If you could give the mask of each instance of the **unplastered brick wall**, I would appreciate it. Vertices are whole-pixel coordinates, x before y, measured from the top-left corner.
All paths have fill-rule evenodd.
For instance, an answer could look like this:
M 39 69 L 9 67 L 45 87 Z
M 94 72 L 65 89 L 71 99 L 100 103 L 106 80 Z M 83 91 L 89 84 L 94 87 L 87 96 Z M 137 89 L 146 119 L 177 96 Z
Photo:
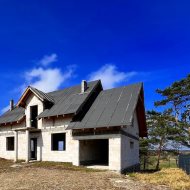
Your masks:
M 122 135 L 121 138 L 121 168 L 124 169 L 125 169 L 129 167 L 134 165 L 139 164 L 139 140 Z M 137 117 L 136 111 L 135 110 L 133 117 L 133 124 L 132 126 L 128 126 L 122 129 L 122 130 L 126 131 L 126 132 L 131 134 L 138 138 L 139 138 L 139 129 Z M 131 147 L 131 143 L 133 144 Z
M 120 171 L 121 169 L 121 161 L 120 163 L 121 159 L 121 138 L 120 136 L 116 138 L 109 138 L 109 169 L 111 170 L 115 170 Z
M 68 128 L 68 125 L 70 122 L 72 118 L 64 118 L 60 116 L 61 117 L 55 118 L 57 117 L 53 118 L 51 118 L 47 119 L 49 118 L 42 119 L 42 129 L 49 129 L 58 127 L 62 127 L 66 129 L 67 126 Z
M 42 101 L 37 97 L 33 94 L 31 94 L 28 98 L 26 102 L 26 108 L 25 112 L 26 116 L 26 126 L 29 127 L 30 127 L 31 124 L 30 119 L 30 107 L 32 106 L 36 106 L 37 104 L 38 108 L 38 115 L 44 111 L 44 106 Z M 38 120 L 38 128 L 41 129 L 42 127 L 42 119 Z
M 140 164 L 139 163 L 139 141 L 128 137 L 123 135 L 121 137 L 121 168 L 124 169 L 125 169 L 134 165 Z M 131 142 L 134 145 L 132 146 L 131 147 Z
M 78 142 L 72 138 L 72 134 L 71 130 L 66 130 L 66 128 L 71 120 L 71 118 L 64 118 L 58 117 L 60 118 L 55 118 L 43 119 L 41 137 L 37 137 L 39 138 L 39 144 L 40 142 L 42 143 L 38 145 L 42 147 L 41 152 L 41 160 L 46 161 L 54 161 L 69 162 L 73 162 L 74 157 L 73 155 L 78 151 L 77 148 L 78 146 L 76 145 Z M 66 150 L 64 151 L 53 151 L 52 148 L 52 134 L 56 134 L 54 133 L 65 133 L 66 135 Z
M 25 122 L 20 123 L 22 124 L 17 124 L 13 126 L 1 126 L 0 129 L 0 156 L 1 158 L 10 159 L 14 159 L 15 155 L 15 151 L 7 151 L 7 137 L 15 137 L 15 135 L 14 130 L 16 129 L 25 127 Z M 19 132 L 18 135 L 18 142 L 20 146 L 19 147 L 18 151 L 19 159 L 24 159 L 25 155 L 25 132 Z
M 64 129 L 64 128 L 59 127 L 57 128 L 52 128 L 47 130 L 43 130 L 41 134 L 41 145 L 40 145 L 42 148 L 42 158 L 40 158 L 44 161 L 52 161 L 69 162 L 73 162 L 73 156 L 75 151 L 79 151 L 74 148 L 78 146 L 74 145 L 77 143 L 76 140 L 73 140 L 70 129 L 69 131 Z M 52 148 L 52 144 L 51 137 L 52 139 L 52 134 L 56 134 L 54 133 L 65 133 L 66 135 L 66 149 L 63 151 L 53 151 Z

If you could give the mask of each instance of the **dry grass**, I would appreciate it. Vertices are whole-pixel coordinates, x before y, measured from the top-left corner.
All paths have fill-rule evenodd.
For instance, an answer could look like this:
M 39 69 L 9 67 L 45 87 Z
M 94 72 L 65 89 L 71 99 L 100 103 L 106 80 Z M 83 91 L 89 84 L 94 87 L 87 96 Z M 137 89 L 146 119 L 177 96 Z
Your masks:
M 188 176 L 185 172 L 180 169 L 175 168 L 171 168 L 169 169 L 163 169 L 160 171 L 153 173 L 135 173 L 131 175 L 137 179 L 147 183 L 159 185 L 167 185 L 173 190 L 190 190 L 190 176 Z

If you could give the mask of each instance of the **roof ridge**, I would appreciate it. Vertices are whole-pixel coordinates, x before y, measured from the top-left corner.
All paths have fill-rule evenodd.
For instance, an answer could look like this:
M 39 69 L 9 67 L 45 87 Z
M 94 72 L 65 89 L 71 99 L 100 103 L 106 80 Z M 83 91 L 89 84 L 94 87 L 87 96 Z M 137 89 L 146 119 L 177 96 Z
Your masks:
M 68 87 L 66 87 L 62 89 L 57 90 L 46 93 L 48 94 L 53 93 L 61 91 L 72 88 L 80 86 L 82 84 L 78 84 Z M 88 83 L 93 83 L 94 81 L 94 83 L 98 81 L 102 81 L 100 80 L 95 80 L 93 81 L 89 81 L 86 83 L 90 84 Z
M 102 90 L 105 91 L 114 90 L 115 89 L 126 88 L 134 86 L 141 85 L 142 87 L 143 83 L 144 82 L 138 82 L 136 83 L 135 83 L 123 86 L 120 86 L 108 89 Z
M 49 101 L 54 102 L 54 101 L 53 97 L 45 92 L 42 91 L 34 87 L 30 86 L 28 87 L 32 90 L 33 90 L 40 96 L 42 96 L 43 100 L 45 96 L 45 99 Z M 37 91 L 38 92 L 36 92 L 36 91 Z

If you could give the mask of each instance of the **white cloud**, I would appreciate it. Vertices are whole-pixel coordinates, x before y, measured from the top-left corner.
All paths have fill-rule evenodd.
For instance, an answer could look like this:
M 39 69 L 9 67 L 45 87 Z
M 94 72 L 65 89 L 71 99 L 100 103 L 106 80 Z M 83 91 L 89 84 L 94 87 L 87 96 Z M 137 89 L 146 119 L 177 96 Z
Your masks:
M 48 92 L 56 90 L 60 87 L 62 83 L 71 78 L 74 72 L 74 68 L 72 67 L 68 67 L 66 71 L 63 74 L 62 71 L 58 68 L 53 68 L 45 69 L 41 67 L 37 68 L 35 68 L 28 72 L 26 72 L 25 77 L 27 82 L 26 83 L 44 92 Z M 25 87 L 27 86 L 25 85 L 24 85 Z
M 57 54 L 54 53 L 50 55 L 46 55 L 40 60 L 39 60 L 38 64 L 39 62 L 39 65 L 45 66 L 45 67 L 50 65 L 52 63 L 57 61 Z
M 116 86 L 118 84 L 124 81 L 129 81 L 133 76 L 137 75 L 137 72 L 122 72 L 118 71 L 117 67 L 115 65 L 111 64 L 107 64 L 103 66 L 99 69 L 100 70 L 94 72 L 89 75 L 89 80 L 96 80 L 101 79 L 103 86 L 106 89 L 112 88 Z
M 9 105 L 1 109 L 1 112 L 2 114 L 8 111 L 10 107 Z

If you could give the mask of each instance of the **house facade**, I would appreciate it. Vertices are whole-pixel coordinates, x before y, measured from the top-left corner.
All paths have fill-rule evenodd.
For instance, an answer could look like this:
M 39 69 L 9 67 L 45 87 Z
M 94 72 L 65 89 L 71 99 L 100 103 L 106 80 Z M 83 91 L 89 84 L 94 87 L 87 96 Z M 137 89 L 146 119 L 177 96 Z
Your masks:
M 0 157 L 17 161 L 21 159 L 27 162 L 31 160 L 44 161 L 69 162 L 76 166 L 83 165 L 106 165 L 108 169 L 122 172 L 124 169 L 135 168 L 139 166 L 139 137 L 145 137 L 147 132 L 145 118 L 144 104 L 143 87 L 141 83 L 107 90 L 103 90 L 101 80 L 89 82 L 84 81 L 79 85 L 48 93 L 45 93 L 35 88 L 29 86 L 25 91 L 16 105 L 10 100 L 10 109 L 0 117 Z

